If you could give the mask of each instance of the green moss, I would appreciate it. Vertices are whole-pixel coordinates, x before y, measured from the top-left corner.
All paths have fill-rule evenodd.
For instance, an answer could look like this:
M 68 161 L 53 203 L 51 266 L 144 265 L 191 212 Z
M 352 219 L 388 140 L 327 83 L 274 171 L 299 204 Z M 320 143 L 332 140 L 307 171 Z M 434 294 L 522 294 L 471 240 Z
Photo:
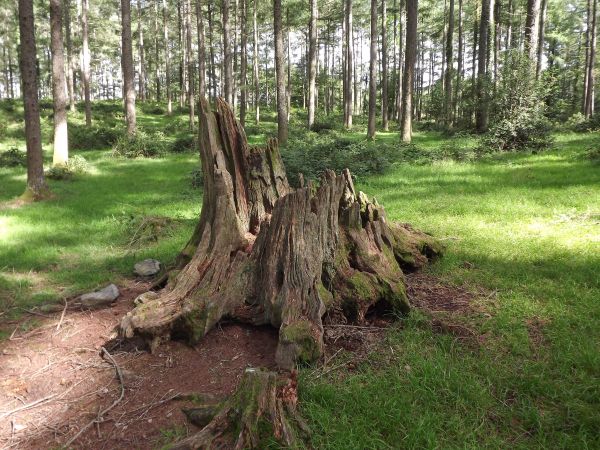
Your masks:
M 331 305 L 332 305 L 334 299 L 333 294 L 323 285 L 324 284 L 320 282 L 317 284 L 317 288 L 320 299 L 322 300 L 326 308 L 327 308 Z
M 309 321 L 299 321 L 281 328 L 280 335 L 280 341 L 289 343 L 293 343 L 297 345 L 298 349 L 297 361 L 301 363 L 309 363 L 318 359 L 321 353 L 319 346 L 313 334 L 312 325 Z
M 209 316 L 209 312 L 207 308 L 203 307 L 194 309 L 183 317 L 183 327 L 186 333 L 188 341 L 191 345 L 196 345 L 205 334 L 207 321 Z
M 356 271 L 352 276 L 347 279 L 347 284 L 348 288 L 352 291 L 352 297 L 357 300 L 361 301 L 372 299 L 376 293 L 371 279 L 366 273 Z

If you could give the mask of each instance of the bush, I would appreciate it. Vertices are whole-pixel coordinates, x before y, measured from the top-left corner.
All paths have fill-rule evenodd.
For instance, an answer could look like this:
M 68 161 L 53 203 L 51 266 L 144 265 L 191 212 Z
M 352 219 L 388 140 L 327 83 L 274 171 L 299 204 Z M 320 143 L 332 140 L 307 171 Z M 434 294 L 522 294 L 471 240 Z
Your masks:
M 47 170 L 45 174 L 47 178 L 57 180 L 69 180 L 77 176 L 89 172 L 89 165 L 85 159 L 85 158 L 79 155 L 74 155 L 63 165 L 54 166 Z
M 142 131 L 138 130 L 134 136 L 125 135 L 119 138 L 113 148 L 113 155 L 117 157 L 132 158 L 155 157 L 161 156 L 166 152 L 168 145 L 163 133 L 159 132 L 148 134 Z
M 173 153 L 195 152 L 197 148 L 197 143 L 198 143 L 197 139 L 195 135 L 187 135 L 178 137 L 171 145 L 169 150 Z
M 10 149 L 0 154 L 0 167 L 27 167 L 27 160 L 26 153 L 21 151 L 16 148 L 10 148 Z
M 479 152 L 500 151 L 512 151 L 528 149 L 543 149 L 549 147 L 553 141 L 551 134 L 551 127 L 548 121 L 539 116 L 533 116 L 523 111 L 511 118 L 503 119 L 491 128 L 489 132 L 481 138 Z
M 190 174 L 189 179 L 190 177 L 190 184 L 193 189 L 201 189 L 203 186 L 203 172 L 201 168 L 197 168 L 199 169 L 194 169 Z
M 159 104 L 155 103 L 151 103 L 145 102 L 141 104 L 141 109 L 144 114 L 157 115 L 162 115 L 166 112 L 164 107 Z
M 72 149 L 87 150 L 109 147 L 115 144 L 122 132 L 120 129 L 103 126 L 93 125 L 89 127 L 83 125 L 69 124 L 69 142 Z
M 597 114 L 587 119 L 580 113 L 576 113 L 568 121 L 573 125 L 569 128 L 576 132 L 592 132 L 600 130 L 600 115 Z

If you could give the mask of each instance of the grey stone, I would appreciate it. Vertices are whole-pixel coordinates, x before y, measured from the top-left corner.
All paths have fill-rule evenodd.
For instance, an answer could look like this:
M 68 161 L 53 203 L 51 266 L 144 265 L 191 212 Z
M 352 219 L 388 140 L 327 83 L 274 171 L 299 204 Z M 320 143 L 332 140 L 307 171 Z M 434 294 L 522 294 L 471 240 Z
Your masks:
M 155 275 L 160 272 L 161 263 L 157 260 L 153 259 L 147 259 L 140 262 L 136 263 L 134 267 L 134 271 L 137 275 L 146 277 Z
M 114 301 L 119 297 L 120 293 L 118 288 L 115 284 L 111 284 L 101 290 L 94 292 L 89 293 L 82 295 L 79 299 L 83 307 L 92 308 L 102 307 L 103 306 L 108 305 Z

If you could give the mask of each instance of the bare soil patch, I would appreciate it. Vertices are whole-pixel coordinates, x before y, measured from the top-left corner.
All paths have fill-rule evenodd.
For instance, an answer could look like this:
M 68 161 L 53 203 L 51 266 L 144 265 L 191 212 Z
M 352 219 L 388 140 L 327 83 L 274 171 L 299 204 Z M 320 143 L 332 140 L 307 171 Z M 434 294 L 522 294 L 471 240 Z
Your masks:
M 123 315 L 133 307 L 133 301 L 138 294 L 148 290 L 148 284 L 139 283 L 121 290 L 121 297 L 110 308 L 94 311 L 67 312 L 59 329 L 60 312 L 53 315 L 39 327 L 23 336 L 16 332 L 11 341 L 0 342 L 0 448 L 38 449 L 62 446 L 120 396 L 121 388 L 114 366 L 100 356 L 101 347 L 109 345 L 108 339 L 113 329 Z M 164 343 L 154 355 L 132 345 L 126 347 L 113 346 L 109 351 L 123 373 L 125 392 L 123 400 L 105 416 L 102 422 L 91 427 L 72 444 L 72 448 L 116 449 L 127 448 L 146 449 L 157 448 L 164 430 L 189 427 L 181 409 L 187 402 L 174 399 L 178 394 L 199 393 L 226 396 L 235 388 L 244 368 L 248 366 L 273 368 L 277 334 L 274 329 L 250 327 L 237 324 L 223 324 L 209 333 L 197 347 L 174 341 Z

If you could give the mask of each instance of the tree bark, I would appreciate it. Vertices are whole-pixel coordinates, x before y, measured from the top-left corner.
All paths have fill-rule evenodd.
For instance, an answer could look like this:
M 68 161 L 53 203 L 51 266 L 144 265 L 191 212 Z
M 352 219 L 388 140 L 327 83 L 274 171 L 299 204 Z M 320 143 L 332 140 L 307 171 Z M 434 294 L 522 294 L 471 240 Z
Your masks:
M 82 69 L 81 67 L 84 94 L 85 110 L 86 126 L 90 126 L 92 120 L 91 109 L 90 86 L 90 59 L 89 42 L 88 19 L 88 0 L 82 0 L 81 21 L 82 43 Z
M 463 21 L 462 14 L 463 16 L 463 0 L 458 0 L 458 53 L 457 62 L 456 85 L 452 108 L 453 112 L 453 122 L 456 123 L 459 119 L 459 107 L 461 99 L 461 86 L 463 74 L 464 60 Z
M 285 70 L 282 22 L 281 5 L 281 0 L 273 0 L 274 24 L 275 55 L 276 75 L 277 105 L 278 140 L 282 145 L 286 144 L 288 137 L 288 132 L 287 99 L 285 81 Z
M 370 19 L 370 53 L 369 76 L 369 97 L 368 118 L 367 139 L 374 139 L 376 131 L 376 87 L 377 51 L 377 0 L 371 0 Z
M 52 63 L 52 83 L 54 120 L 54 141 L 53 164 L 55 166 L 63 165 L 67 163 L 69 155 L 68 130 L 67 119 L 67 108 L 68 100 L 66 91 L 65 68 L 62 27 L 62 7 L 61 0 L 50 0 L 50 15 L 51 37 Z
M 136 98 L 134 78 L 133 55 L 132 47 L 131 24 L 131 9 L 130 0 L 121 0 L 122 32 L 122 57 L 121 61 L 123 77 L 123 91 L 125 103 L 125 109 L 127 129 L 127 134 L 132 137 L 136 132 L 136 115 L 135 104 Z M 87 0 L 82 1 L 87 2 Z
M 587 118 L 592 117 L 594 113 L 595 83 L 595 73 L 594 75 L 596 56 L 596 32 L 597 0 L 593 0 L 592 3 L 590 30 L 589 53 L 587 72 L 587 85 L 584 115 Z
M 353 40 L 353 5 L 352 0 L 345 0 L 345 42 L 344 81 L 344 124 L 347 129 L 352 128 L 353 110 L 353 94 L 352 90 L 353 80 L 353 61 L 354 57 Z
M 445 99 L 444 106 L 445 118 L 444 118 L 446 126 L 452 127 L 453 123 L 453 110 L 452 106 L 453 92 L 452 86 L 453 64 L 453 44 L 454 22 L 454 0 L 449 0 L 448 21 L 448 25 L 446 39 L 446 68 L 444 88 L 445 90 Z
M 536 70 L 536 79 L 539 80 L 541 74 L 543 54 L 545 35 L 545 31 L 547 8 L 547 0 L 541 0 L 540 12 L 539 29 L 538 45 L 537 49 Z
M 207 6 L 208 18 L 208 35 L 210 54 L 210 76 L 212 91 L 212 98 L 216 99 L 217 94 L 216 71 L 215 53 L 213 35 L 213 11 L 212 2 L 208 2 Z
M 536 62 L 537 51 L 537 47 L 539 32 L 540 0 L 527 0 L 527 6 L 526 19 L 524 35 L 525 43 L 525 51 L 532 63 Z
M 165 49 L 165 85 L 167 100 L 167 114 L 170 115 L 172 114 L 172 101 L 171 80 L 170 76 L 171 66 L 170 43 L 168 33 L 168 11 L 167 0 L 162 0 L 163 26 L 163 42 Z
M 260 122 L 260 91 L 259 68 L 258 34 L 257 13 L 257 0 L 253 0 L 253 72 L 254 94 L 255 124 L 256 122 L 257 126 Z
M 241 36 L 240 41 L 240 101 L 239 115 L 242 126 L 245 126 L 248 101 L 248 81 L 247 70 L 248 64 L 247 49 L 248 45 L 247 24 L 248 19 L 247 16 L 248 5 L 247 4 L 248 0 L 241 0 L 241 17 L 240 32 Z
M 223 59 L 224 57 L 223 66 L 224 88 L 224 93 L 225 99 L 229 104 L 233 105 L 232 58 L 231 49 L 229 16 L 230 4 L 230 0 L 222 0 L 222 5 L 223 49 Z
M 316 54 L 318 30 L 317 29 L 318 5 L 317 0 L 310 0 L 309 40 L 308 61 L 308 130 L 312 129 L 315 119 L 315 101 L 316 79 L 317 72 L 316 67 Z
M 19 56 L 24 108 L 26 146 L 27 150 L 27 187 L 22 197 L 26 200 L 40 200 L 47 196 L 49 192 L 44 176 L 39 107 L 38 102 L 38 87 L 36 57 L 36 47 L 34 33 L 34 17 L 32 0 L 18 0 L 18 7 L 20 42 Z
M 478 65 L 478 70 L 476 96 L 477 105 L 476 110 L 476 128 L 479 132 L 483 132 L 487 131 L 488 125 L 488 99 L 486 85 L 488 80 L 487 63 L 487 53 L 489 42 L 489 27 L 490 5 L 490 0 L 482 0 L 481 18 L 479 25 Z
M 71 112 L 75 112 L 74 76 L 72 53 L 71 21 L 70 0 L 65 0 L 64 5 L 64 12 L 67 58 L 67 72 L 66 76 L 69 101 L 69 107 Z
M 389 122 L 388 124 L 389 109 L 388 102 L 389 104 L 388 81 L 388 58 L 387 53 L 388 49 L 387 42 L 387 7 L 386 0 L 382 0 L 381 4 L 382 26 L 381 36 L 382 42 L 382 80 L 381 78 L 382 86 L 382 127 L 384 131 L 389 131 Z
M 406 40 L 405 61 L 402 94 L 401 134 L 401 141 L 410 143 L 412 139 L 412 120 L 414 75 L 416 59 L 417 41 L 417 28 L 418 0 L 406 0 L 406 11 L 407 16 L 406 27 Z
M 159 0 L 154 0 L 154 19 L 153 23 L 154 29 L 154 49 L 155 53 L 154 58 L 154 75 L 156 100 L 160 102 L 161 100 L 160 72 L 160 65 L 159 30 L 158 20 L 159 16 Z
M 138 29 L 138 51 L 139 55 L 138 82 L 139 95 L 140 101 L 146 101 L 146 94 L 145 53 L 143 32 L 142 13 L 141 0 L 137 0 Z
M 185 0 L 185 17 L 186 39 L 186 52 L 187 72 L 188 90 L 189 118 L 189 127 L 192 132 L 194 130 L 195 110 L 195 99 L 194 90 L 195 92 L 194 75 L 195 67 L 192 55 L 193 51 L 192 46 L 191 5 L 190 0 Z

